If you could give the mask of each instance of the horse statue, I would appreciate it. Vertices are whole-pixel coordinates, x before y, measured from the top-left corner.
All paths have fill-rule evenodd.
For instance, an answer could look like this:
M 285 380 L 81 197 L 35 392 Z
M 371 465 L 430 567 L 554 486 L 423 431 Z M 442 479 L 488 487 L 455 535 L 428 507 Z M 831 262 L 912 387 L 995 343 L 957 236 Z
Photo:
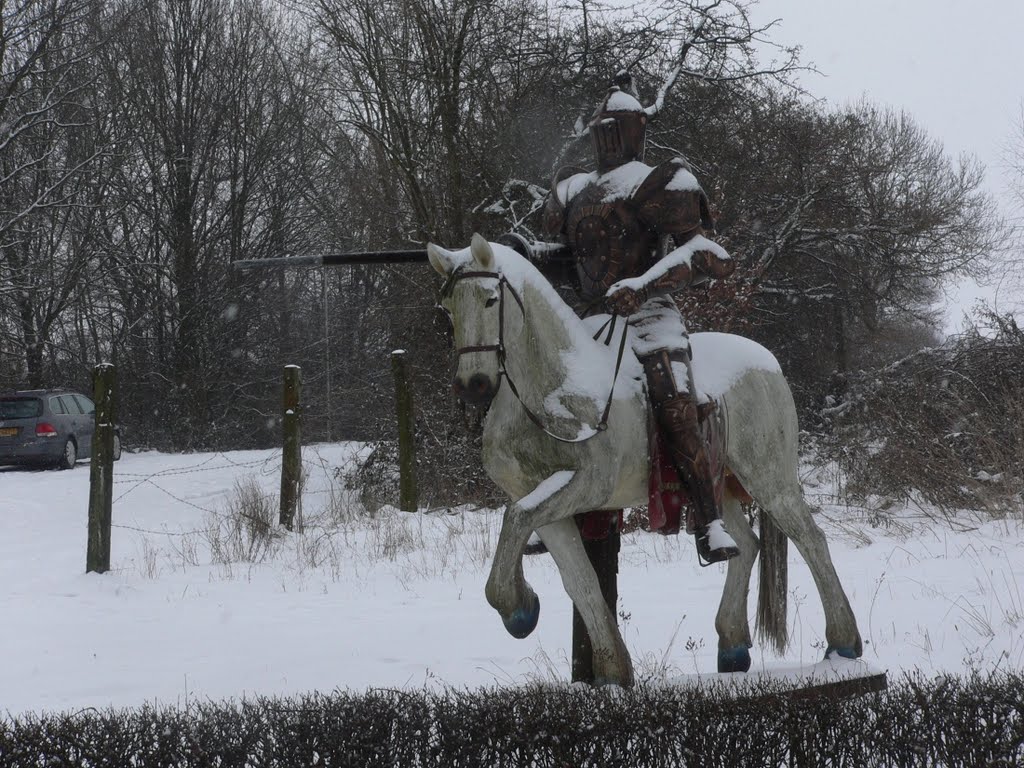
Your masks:
M 488 603 L 498 611 L 508 632 L 521 639 L 533 632 L 539 617 L 539 599 L 524 578 L 522 563 L 525 547 L 534 530 L 553 557 L 566 590 L 583 619 L 592 642 L 595 683 L 632 685 L 633 666 L 612 612 L 604 600 L 573 516 L 582 512 L 646 505 L 650 470 L 648 401 L 643 389 L 643 371 L 625 343 L 603 345 L 532 264 L 510 248 L 474 235 L 471 247 L 454 252 L 429 244 L 428 261 L 446 279 L 439 302 L 451 317 L 458 360 L 452 390 L 470 402 L 489 404 L 483 435 L 483 464 L 490 477 L 509 497 L 485 591 Z M 698 390 L 716 401 L 727 423 L 723 456 L 732 479 L 723 492 L 723 518 L 742 553 L 728 562 L 726 582 L 716 618 L 719 671 L 748 671 L 752 646 L 746 606 L 751 571 L 760 545 L 740 505 L 752 498 L 797 547 L 809 566 L 825 610 L 827 656 L 861 657 L 862 643 L 853 612 L 836 573 L 824 537 L 804 499 L 797 472 L 797 415 L 790 390 L 772 353 L 752 341 L 724 333 L 699 333 L 690 338 L 695 351 L 694 378 Z M 785 578 L 761 577 L 762 588 L 781 590 L 774 603 L 783 606 L 781 619 L 759 623 L 760 633 L 782 650 L 785 644 Z

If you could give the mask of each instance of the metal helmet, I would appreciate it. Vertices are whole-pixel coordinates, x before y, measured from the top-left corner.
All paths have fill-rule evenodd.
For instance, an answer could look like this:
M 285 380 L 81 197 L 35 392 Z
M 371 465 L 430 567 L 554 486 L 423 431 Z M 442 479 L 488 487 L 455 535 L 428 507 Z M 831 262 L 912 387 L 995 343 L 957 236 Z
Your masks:
M 647 113 L 632 91 L 632 78 L 628 73 L 622 72 L 615 77 L 615 83 L 608 91 L 598 106 L 588 126 L 598 163 L 598 170 L 604 172 L 635 160 L 642 160 L 645 152 Z

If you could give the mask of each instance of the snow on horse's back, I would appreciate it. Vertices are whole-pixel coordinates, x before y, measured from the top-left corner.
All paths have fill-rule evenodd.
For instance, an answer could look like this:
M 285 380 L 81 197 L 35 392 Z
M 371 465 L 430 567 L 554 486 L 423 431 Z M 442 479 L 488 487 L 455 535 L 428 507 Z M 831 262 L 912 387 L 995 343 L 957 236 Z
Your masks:
M 716 398 L 724 395 L 748 370 L 760 370 L 782 375 L 781 367 L 773 354 L 760 344 L 744 337 L 731 334 L 712 332 L 699 332 L 690 337 L 693 354 L 693 372 L 696 389 L 700 392 Z

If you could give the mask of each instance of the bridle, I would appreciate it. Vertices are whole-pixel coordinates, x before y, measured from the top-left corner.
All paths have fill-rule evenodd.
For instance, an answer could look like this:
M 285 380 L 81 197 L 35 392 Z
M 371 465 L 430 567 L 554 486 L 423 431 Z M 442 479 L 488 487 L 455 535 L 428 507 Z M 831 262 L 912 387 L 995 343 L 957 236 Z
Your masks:
M 506 366 L 507 352 L 504 341 L 505 293 L 511 294 L 525 319 L 525 306 L 521 298 L 504 274 L 495 271 L 467 270 L 463 267 L 458 267 L 450 273 L 440 292 L 438 300 L 443 300 L 452 294 L 457 283 L 461 280 L 479 278 L 494 279 L 498 281 L 498 304 L 499 320 L 498 341 L 494 344 L 465 346 L 455 349 L 457 361 L 465 354 L 484 352 L 492 352 L 496 354 L 498 365 L 498 374 L 495 394 L 499 390 L 503 380 L 507 381 L 510 390 L 522 407 L 528 418 L 548 436 L 562 443 L 582 443 L 603 432 L 607 429 L 614 390 L 623 359 L 629 323 L 625 323 L 619 345 L 615 367 L 607 400 L 599 422 L 592 433 L 576 438 L 566 438 L 552 432 L 543 421 L 523 400 Z M 610 343 L 618 316 L 614 315 L 594 335 L 595 340 L 607 329 L 606 346 Z
M 463 279 L 486 278 L 498 280 L 499 324 L 498 340 L 496 344 L 467 346 L 455 349 L 457 360 L 464 354 L 480 352 L 494 352 L 497 356 L 499 365 L 498 388 L 503 377 L 509 378 L 505 367 L 506 351 L 504 343 L 504 310 L 506 289 L 516 302 L 525 319 L 525 307 L 518 293 L 503 274 L 497 272 L 474 270 L 466 270 L 463 266 L 454 269 L 441 289 L 439 299 L 443 300 L 453 293 L 456 283 Z M 510 381 L 510 387 L 514 388 Z

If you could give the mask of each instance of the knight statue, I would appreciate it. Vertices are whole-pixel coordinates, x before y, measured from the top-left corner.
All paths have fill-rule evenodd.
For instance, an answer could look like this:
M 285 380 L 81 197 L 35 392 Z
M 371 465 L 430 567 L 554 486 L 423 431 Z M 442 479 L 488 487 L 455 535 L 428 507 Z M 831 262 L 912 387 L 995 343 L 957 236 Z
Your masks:
M 691 351 L 684 321 L 673 296 L 676 291 L 709 279 L 727 277 L 735 266 L 727 251 L 704 235 L 714 230 L 707 197 L 683 158 L 676 158 L 653 167 L 644 163 L 647 123 L 652 113 L 638 102 L 628 73 L 619 73 L 588 124 L 598 170 L 562 169 L 556 174 L 544 209 L 544 227 L 549 237 L 558 239 L 572 251 L 576 266 L 578 292 L 586 306 L 627 317 L 634 332 L 634 351 L 645 370 L 649 397 L 671 461 L 688 489 L 691 503 L 686 530 L 695 535 L 698 555 L 702 563 L 722 562 L 739 554 L 738 546 L 722 525 L 708 448 L 699 425 L 711 405 L 699 402 L 691 370 Z

